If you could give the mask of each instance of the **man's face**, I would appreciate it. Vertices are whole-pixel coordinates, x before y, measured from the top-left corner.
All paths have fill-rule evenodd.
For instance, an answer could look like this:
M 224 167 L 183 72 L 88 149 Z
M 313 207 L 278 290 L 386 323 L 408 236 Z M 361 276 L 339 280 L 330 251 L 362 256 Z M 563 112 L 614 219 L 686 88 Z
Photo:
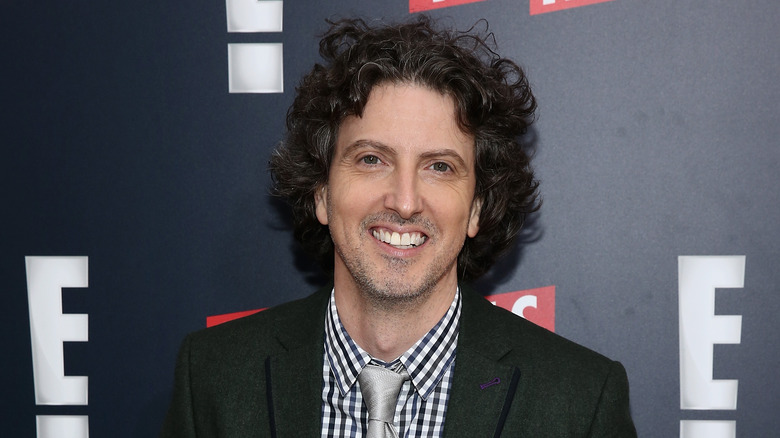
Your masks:
M 327 185 L 315 196 L 318 221 L 329 226 L 335 249 L 335 266 L 334 277 L 336 290 L 349 289 L 378 303 L 390 303 L 416 301 L 440 290 L 450 295 L 457 286 L 457 258 L 467 235 L 473 238 L 478 232 L 479 202 L 475 202 L 474 139 L 460 130 L 456 122 L 454 101 L 450 97 L 420 86 L 405 84 L 376 86 L 372 91 L 362 117 L 348 116 L 340 126 Z

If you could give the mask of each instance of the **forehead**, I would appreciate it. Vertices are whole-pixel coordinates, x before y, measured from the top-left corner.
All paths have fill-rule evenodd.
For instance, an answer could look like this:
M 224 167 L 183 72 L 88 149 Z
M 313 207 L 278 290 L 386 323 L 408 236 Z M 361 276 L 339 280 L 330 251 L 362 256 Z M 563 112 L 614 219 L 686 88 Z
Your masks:
M 451 149 L 458 153 L 466 162 L 473 162 L 474 148 L 474 137 L 462 131 L 458 123 L 455 101 L 452 97 L 426 87 L 413 84 L 382 84 L 373 88 L 366 103 L 362 116 L 347 116 L 340 126 L 336 144 L 336 154 L 353 144 L 361 141 L 378 142 L 401 151 L 421 153 L 432 150 L 443 149 Z

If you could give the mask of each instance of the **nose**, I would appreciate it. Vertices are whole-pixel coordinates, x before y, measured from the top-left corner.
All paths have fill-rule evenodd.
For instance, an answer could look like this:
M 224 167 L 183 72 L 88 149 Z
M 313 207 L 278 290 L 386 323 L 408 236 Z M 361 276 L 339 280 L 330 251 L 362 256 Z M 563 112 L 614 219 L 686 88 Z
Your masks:
M 396 168 L 388 182 L 389 186 L 384 200 L 384 204 L 385 208 L 394 211 L 403 219 L 408 219 L 416 214 L 421 212 L 423 203 L 420 191 L 420 182 L 417 173 L 414 169 L 404 169 Z

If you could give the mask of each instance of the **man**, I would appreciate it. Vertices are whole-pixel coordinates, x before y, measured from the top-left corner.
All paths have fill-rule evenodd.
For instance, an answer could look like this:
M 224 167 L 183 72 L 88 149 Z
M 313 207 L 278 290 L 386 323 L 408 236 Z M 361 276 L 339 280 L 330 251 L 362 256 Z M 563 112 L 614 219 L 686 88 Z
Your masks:
M 529 127 L 536 105 L 521 68 L 495 54 L 481 36 L 435 29 L 428 17 L 407 24 L 372 27 L 357 19 L 333 23 L 320 45 L 324 61 L 303 79 L 287 118 L 288 136 L 270 159 L 276 193 L 291 202 L 297 239 L 333 271 L 333 283 L 310 297 L 188 336 L 178 358 L 174 395 L 162 437 L 341 436 L 459 437 L 510 436 L 547 437 L 636 437 L 629 411 L 627 378 L 622 366 L 494 306 L 460 282 L 480 276 L 511 243 L 528 213 L 538 208 L 537 183 L 518 139 Z

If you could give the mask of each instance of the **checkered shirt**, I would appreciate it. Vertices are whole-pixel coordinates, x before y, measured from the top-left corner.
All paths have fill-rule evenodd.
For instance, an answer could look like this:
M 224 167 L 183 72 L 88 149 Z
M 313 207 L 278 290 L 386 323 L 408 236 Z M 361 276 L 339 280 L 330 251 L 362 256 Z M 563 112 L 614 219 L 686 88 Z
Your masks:
M 396 369 L 400 364 L 405 367 L 411 379 L 403 383 L 397 402 L 394 419 L 394 423 L 400 438 L 425 437 L 442 437 L 448 399 L 452 382 L 461 308 L 460 290 L 458 290 L 448 310 L 439 322 L 415 344 L 397 359 L 389 363 L 373 358 L 353 341 L 340 321 L 332 292 L 325 322 L 325 352 L 323 362 L 322 421 L 322 437 L 341 437 L 362 438 L 367 430 L 368 413 L 363 401 L 359 386 L 355 384 L 359 374 L 368 363 Z

